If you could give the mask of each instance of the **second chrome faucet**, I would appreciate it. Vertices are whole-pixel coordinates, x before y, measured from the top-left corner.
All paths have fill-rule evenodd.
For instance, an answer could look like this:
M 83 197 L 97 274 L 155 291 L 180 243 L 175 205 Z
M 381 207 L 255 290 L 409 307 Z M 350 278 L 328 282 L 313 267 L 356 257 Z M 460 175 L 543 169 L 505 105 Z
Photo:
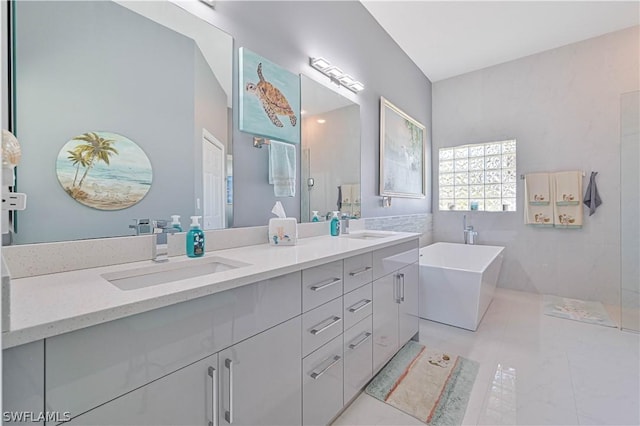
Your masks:
M 478 233 L 479 232 L 475 231 L 472 225 L 467 225 L 467 218 L 465 214 L 463 218 L 464 244 L 474 245 L 475 244 L 477 239 Z

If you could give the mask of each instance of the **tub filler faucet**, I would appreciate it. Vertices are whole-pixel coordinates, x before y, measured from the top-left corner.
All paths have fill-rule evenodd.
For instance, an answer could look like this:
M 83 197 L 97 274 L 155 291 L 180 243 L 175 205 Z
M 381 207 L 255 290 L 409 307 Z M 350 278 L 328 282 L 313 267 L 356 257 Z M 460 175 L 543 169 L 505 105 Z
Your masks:
M 471 225 L 467 225 L 466 215 L 464 215 L 463 218 L 464 241 L 465 244 L 474 245 L 476 241 L 478 234 L 478 232 L 474 230 L 473 226 Z

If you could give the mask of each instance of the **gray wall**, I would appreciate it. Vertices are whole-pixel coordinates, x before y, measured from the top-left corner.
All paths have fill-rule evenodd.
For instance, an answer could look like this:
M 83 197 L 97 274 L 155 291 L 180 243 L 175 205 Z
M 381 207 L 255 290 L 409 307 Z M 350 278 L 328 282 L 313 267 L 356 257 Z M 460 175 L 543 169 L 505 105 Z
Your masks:
M 194 183 L 200 167 L 201 130 L 194 135 L 194 113 L 198 113 L 197 124 L 215 132 L 219 125 L 220 141 L 226 141 L 226 97 L 212 103 L 202 101 L 202 92 L 221 92 L 212 74 L 202 71 L 203 59 L 194 55 L 197 50 L 194 41 L 111 2 L 16 2 L 16 56 L 17 135 L 23 147 L 23 160 L 18 169 L 18 190 L 29 194 L 28 209 L 19 213 L 17 243 L 64 240 L 130 234 L 128 226 L 134 218 L 166 218 L 173 214 L 188 218 L 194 211 Z M 55 159 L 62 146 L 73 137 L 85 132 L 102 130 L 120 133 L 137 143 L 149 157 L 154 171 L 153 184 L 147 196 L 137 205 L 118 211 L 101 211 L 84 206 L 66 195 L 55 174 Z
M 514 213 L 466 212 L 467 216 L 478 231 L 480 243 L 507 246 L 499 286 L 618 304 L 620 290 L 620 94 L 639 89 L 639 30 L 635 27 L 438 82 L 433 84 L 433 152 L 437 153 L 439 148 L 460 144 L 517 138 L 517 174 L 542 171 L 583 170 L 589 175 L 592 170 L 600 172 L 597 179 L 603 203 L 594 216 L 585 215 L 584 226 L 579 230 L 561 230 L 526 227 L 523 223 L 523 180 L 518 180 L 518 211 Z M 434 241 L 462 242 L 462 212 L 436 211 L 434 213 Z M 434 154 L 434 183 L 437 176 L 437 160 Z M 438 197 L 437 184 L 434 184 L 434 200 Z
M 218 27 L 232 35 L 235 41 L 234 57 L 234 105 L 237 105 L 237 49 L 243 46 L 293 72 L 306 74 L 315 79 L 323 79 L 308 64 L 308 56 L 323 56 L 354 76 L 365 84 L 366 90 L 351 98 L 361 106 L 362 176 L 363 216 L 369 217 L 428 212 L 431 208 L 430 194 L 424 199 L 394 199 L 392 208 L 382 208 L 378 195 L 379 133 L 379 97 L 384 96 L 400 108 L 427 126 L 430 144 L 431 114 L 431 83 L 358 1 L 326 1 L 274 2 L 226 1 L 216 3 L 216 10 L 209 13 L 207 18 Z M 252 148 L 252 136 L 238 131 L 236 113 L 233 138 L 235 194 L 234 226 L 263 225 L 271 216 L 271 208 L 275 201 L 272 186 L 267 184 L 267 151 Z M 300 211 L 300 190 L 296 197 L 280 199 L 289 215 L 298 215 Z M 342 93 L 351 94 L 347 89 L 341 89 Z

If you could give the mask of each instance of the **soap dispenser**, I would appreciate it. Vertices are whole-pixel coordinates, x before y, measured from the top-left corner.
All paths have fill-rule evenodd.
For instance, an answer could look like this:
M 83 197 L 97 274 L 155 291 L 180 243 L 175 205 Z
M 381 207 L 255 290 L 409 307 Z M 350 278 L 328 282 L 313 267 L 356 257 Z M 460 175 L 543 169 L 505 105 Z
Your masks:
M 200 228 L 199 220 L 202 216 L 191 216 L 192 223 L 189 231 L 186 237 L 186 251 L 188 257 L 200 257 L 204 255 L 205 247 L 205 241 L 204 232 Z
M 332 236 L 338 236 L 340 233 L 340 220 L 338 216 L 339 212 L 334 210 L 330 225 L 330 231 Z
M 320 212 L 316 211 L 313 211 L 313 216 L 311 221 L 314 222 L 319 222 L 320 220 L 318 214 Z
M 171 216 L 172 220 L 171 227 L 177 231 L 177 232 L 181 232 L 184 230 L 183 229 L 180 222 L 180 216 L 178 215 L 173 215 Z

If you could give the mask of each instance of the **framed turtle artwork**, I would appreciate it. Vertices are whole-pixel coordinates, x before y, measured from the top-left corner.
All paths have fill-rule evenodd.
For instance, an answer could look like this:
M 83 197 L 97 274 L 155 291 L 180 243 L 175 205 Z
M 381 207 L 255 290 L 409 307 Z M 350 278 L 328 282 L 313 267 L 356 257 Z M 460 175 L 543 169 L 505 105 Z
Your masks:
M 239 130 L 245 132 L 264 137 L 295 144 L 300 144 L 300 81 L 298 75 L 292 73 L 243 47 L 239 48 Z

